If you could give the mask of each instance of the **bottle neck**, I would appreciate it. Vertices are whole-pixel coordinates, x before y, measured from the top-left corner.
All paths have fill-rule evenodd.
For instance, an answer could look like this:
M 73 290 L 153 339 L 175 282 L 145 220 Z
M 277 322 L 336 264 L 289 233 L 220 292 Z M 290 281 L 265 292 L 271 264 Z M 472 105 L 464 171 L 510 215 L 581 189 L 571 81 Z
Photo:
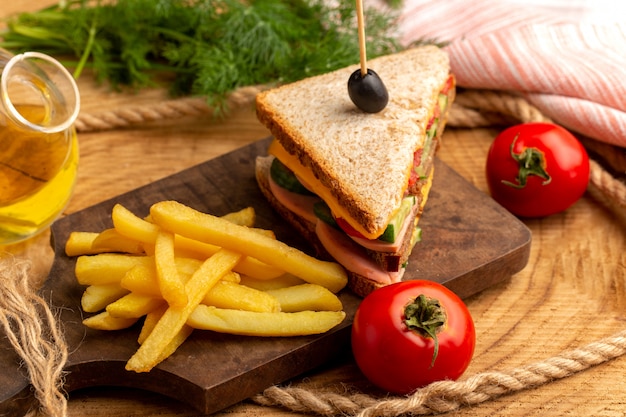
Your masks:
M 0 76 L 0 100 L 5 118 L 15 124 L 22 129 L 47 133 L 54 133 L 69 129 L 77 118 L 80 106 L 80 95 L 75 81 L 69 72 L 60 63 L 50 56 L 35 52 L 27 52 L 12 57 L 5 65 Z

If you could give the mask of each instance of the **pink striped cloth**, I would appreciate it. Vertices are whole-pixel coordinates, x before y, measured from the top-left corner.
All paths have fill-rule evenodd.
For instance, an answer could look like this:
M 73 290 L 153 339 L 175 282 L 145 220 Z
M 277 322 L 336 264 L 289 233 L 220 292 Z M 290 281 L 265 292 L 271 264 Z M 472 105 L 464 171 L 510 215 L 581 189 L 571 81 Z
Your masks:
M 403 44 L 426 39 L 448 42 L 445 48 L 450 54 L 451 66 L 460 87 L 501 90 L 518 92 L 552 120 L 574 131 L 603 142 L 626 147 L 626 13 L 624 7 L 620 11 L 618 2 L 562 0 L 545 0 L 533 5 L 532 0 L 521 1 L 505 0 L 405 0 L 399 24 Z

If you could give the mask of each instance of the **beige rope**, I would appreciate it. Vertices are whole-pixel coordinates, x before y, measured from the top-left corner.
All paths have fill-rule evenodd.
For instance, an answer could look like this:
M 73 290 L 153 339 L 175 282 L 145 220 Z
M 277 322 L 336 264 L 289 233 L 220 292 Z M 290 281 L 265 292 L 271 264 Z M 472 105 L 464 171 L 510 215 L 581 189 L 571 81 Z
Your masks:
M 75 123 L 76 131 L 83 132 L 110 130 L 150 122 L 165 120 L 172 120 L 190 116 L 199 116 L 213 113 L 214 109 L 208 106 L 206 98 L 190 97 L 159 102 L 152 105 L 132 106 L 124 107 L 109 111 L 91 114 L 87 113 L 80 113 Z M 252 104 L 257 94 L 269 86 L 255 86 L 243 87 L 233 92 L 227 99 L 227 108 L 237 108 Z
M 448 124 L 453 127 L 473 128 L 512 124 L 516 122 L 549 121 L 541 112 L 521 97 L 510 93 L 487 90 L 464 90 L 458 94 L 449 117 Z M 199 116 L 213 113 L 214 109 L 209 106 L 205 98 L 193 97 L 186 97 L 178 99 L 163 101 L 152 105 L 130 106 L 104 112 L 92 113 L 80 113 L 75 125 L 79 132 L 98 131 L 116 129 L 138 124 L 163 120 L 171 120 L 191 116 Z M 227 108 L 236 108 L 252 104 L 257 94 L 270 87 L 267 85 L 240 87 L 227 97 Z
M 609 337 L 589 344 L 582 348 L 564 352 L 559 355 L 540 362 L 502 372 L 487 372 L 476 374 L 462 381 L 441 381 L 430 384 L 409 396 L 380 399 L 365 394 L 348 395 L 325 392 L 317 392 L 295 387 L 282 388 L 274 386 L 251 398 L 256 404 L 267 406 L 279 406 L 297 412 L 309 412 L 329 417 L 335 416 L 356 415 L 360 417 L 394 417 L 404 415 L 429 415 L 454 411 L 466 406 L 476 405 L 500 396 L 536 387 L 574 374 L 626 354 L 626 330 Z
M 88 131 L 108 130 L 118 128 L 126 127 L 131 125 L 167 119 L 175 119 L 187 116 L 196 116 L 210 112 L 206 100 L 199 98 L 185 98 L 177 100 L 161 102 L 151 106 L 147 106 L 126 108 L 120 108 L 115 110 L 93 114 L 85 114 L 81 113 L 75 123 L 76 129 L 83 132 Z
M 473 110 L 481 113 L 494 113 L 503 117 L 508 116 L 515 119 L 518 122 L 550 122 L 550 119 L 546 117 L 534 106 L 529 103 L 521 96 L 506 92 L 489 90 L 463 90 L 456 98 L 454 103 L 458 106 L 454 109 L 461 112 Z M 462 125 L 458 127 L 472 127 Z
M 40 406 L 39 412 L 49 417 L 62 417 L 66 415 L 66 399 L 62 391 L 64 374 L 63 368 L 67 359 L 67 349 L 62 332 L 58 327 L 57 322 L 46 301 L 37 295 L 36 291 L 30 287 L 29 272 L 30 263 L 8 256 L 0 260 L 0 322 L 9 341 L 21 360 Z
M 622 182 L 614 177 L 600 166 L 596 161 L 591 161 L 590 184 L 598 189 L 603 191 L 604 197 L 608 199 L 618 206 L 622 210 L 626 210 L 626 188 Z

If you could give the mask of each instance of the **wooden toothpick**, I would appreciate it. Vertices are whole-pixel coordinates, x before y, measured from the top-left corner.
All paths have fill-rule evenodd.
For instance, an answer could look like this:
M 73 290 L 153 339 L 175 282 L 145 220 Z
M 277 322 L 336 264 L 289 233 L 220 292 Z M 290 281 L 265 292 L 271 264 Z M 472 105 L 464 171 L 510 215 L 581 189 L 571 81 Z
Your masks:
M 366 53 L 365 32 L 364 26 L 363 7 L 362 0 L 356 0 L 357 19 L 358 27 L 358 33 L 360 52 L 361 74 L 363 78 L 367 73 Z

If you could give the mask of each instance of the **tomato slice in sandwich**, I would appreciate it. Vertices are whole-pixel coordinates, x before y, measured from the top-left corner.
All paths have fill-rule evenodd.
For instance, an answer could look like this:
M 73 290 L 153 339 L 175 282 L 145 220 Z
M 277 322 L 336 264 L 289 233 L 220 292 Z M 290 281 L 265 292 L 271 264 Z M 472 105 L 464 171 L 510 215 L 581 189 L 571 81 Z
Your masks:
M 449 76 L 444 86 L 440 92 L 440 94 L 447 94 L 452 87 L 454 78 L 453 76 Z
M 413 186 L 420 178 L 420 175 L 418 175 L 416 168 L 420 166 L 423 149 L 417 149 L 419 150 L 414 153 L 414 156 L 413 169 L 411 169 L 408 185 L 409 188 Z
M 336 217 L 335 220 L 336 224 L 348 235 L 354 237 L 365 239 L 368 239 L 360 233 L 351 226 L 346 220 L 342 218 Z

